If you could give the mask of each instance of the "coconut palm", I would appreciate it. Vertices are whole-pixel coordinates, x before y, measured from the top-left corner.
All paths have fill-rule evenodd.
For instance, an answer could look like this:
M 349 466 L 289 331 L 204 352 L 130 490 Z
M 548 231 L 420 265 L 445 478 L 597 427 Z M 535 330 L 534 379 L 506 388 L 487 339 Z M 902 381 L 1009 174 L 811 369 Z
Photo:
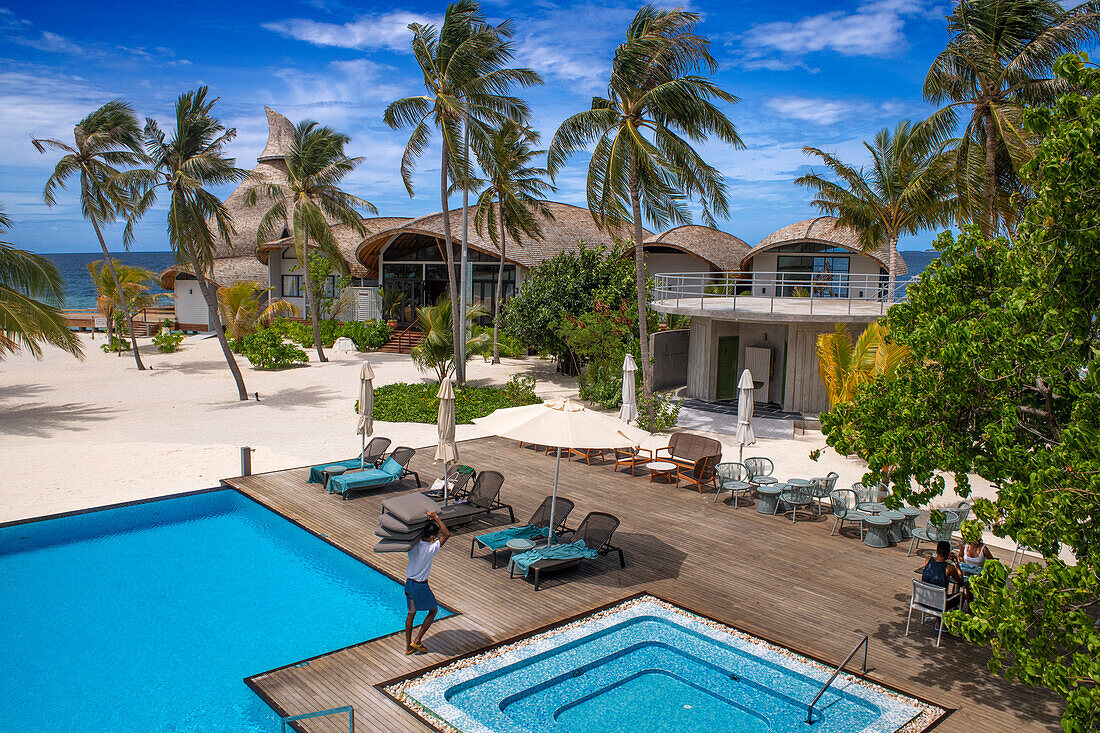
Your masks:
M 206 86 L 180 95 L 175 104 L 175 128 L 169 137 L 152 118 L 147 119 L 144 134 L 147 153 L 153 170 L 141 172 L 140 182 L 146 189 L 135 208 L 127 229 L 152 205 L 159 189 L 165 187 L 169 196 L 167 223 L 170 244 L 178 262 L 188 265 L 207 304 L 209 321 L 213 326 L 225 359 L 237 386 L 240 400 L 247 400 L 248 396 L 243 377 L 226 339 L 224 327 L 218 316 L 215 286 L 211 281 L 216 243 L 219 238 L 227 243 L 235 232 L 229 212 L 222 201 L 206 187 L 242 181 L 249 173 L 236 167 L 224 147 L 235 137 L 236 129 L 227 129 L 211 112 L 218 99 L 209 97 Z
M 514 54 L 511 38 L 515 28 L 510 20 L 494 25 L 488 23 L 478 4 L 472 0 L 459 0 L 448 5 L 441 28 L 412 22 L 412 51 L 422 73 L 426 94 L 398 99 L 385 109 L 384 120 L 392 129 L 413 128 L 401 161 L 401 175 L 409 195 L 413 196 L 412 175 L 417 160 L 428 146 L 433 126 L 437 129 L 442 140 L 440 188 L 448 279 L 448 294 L 451 302 L 459 302 L 459 285 L 456 281 L 448 195 L 450 181 L 470 181 L 472 177 L 462 140 L 468 127 L 471 136 L 487 136 L 487 131 L 509 120 L 524 123 L 529 116 L 528 104 L 507 92 L 514 85 L 525 87 L 541 83 L 539 75 L 529 68 L 507 68 Z M 459 313 L 453 312 L 452 333 L 460 330 Z M 457 372 L 458 382 L 464 381 L 464 364 L 460 363 Z
M 5 241 L 0 241 L 0 359 L 5 354 L 25 349 L 38 360 L 42 356 L 42 344 L 52 344 L 79 358 L 83 358 L 82 345 L 75 333 L 70 330 L 66 319 L 59 306 L 64 297 L 64 282 L 56 266 L 47 258 L 32 252 L 20 249 Z M 0 207 L 0 232 L 11 227 L 10 219 Z
M 315 345 L 319 361 L 326 362 L 320 335 L 320 310 L 318 302 L 321 283 L 313 283 L 308 255 L 311 241 L 318 251 L 344 276 L 349 276 L 349 268 L 340 251 L 332 230 L 332 221 L 347 227 L 364 237 L 368 233 L 358 213 L 359 208 L 378 213 L 373 205 L 342 190 L 338 184 L 364 159 L 348 157 L 345 152 L 349 137 L 311 120 L 304 120 L 296 126 L 294 139 L 286 159 L 288 181 L 284 184 L 265 184 L 252 187 L 246 194 L 247 205 L 255 206 L 261 197 L 271 202 L 257 229 L 257 244 L 277 237 L 288 227 L 292 235 L 296 257 L 304 273 L 306 289 L 306 308 L 312 322 Z
M 909 347 L 887 341 L 888 331 L 884 325 L 875 322 L 869 324 L 853 346 L 850 333 L 846 325 L 842 323 L 835 324 L 834 332 L 819 335 L 817 343 L 819 373 L 825 385 L 831 406 L 853 400 L 861 387 L 880 376 L 891 379 L 912 359 Z
M 132 108 L 122 100 L 112 100 L 79 121 L 74 128 L 74 141 L 71 145 L 56 139 L 33 138 L 32 143 L 41 154 L 53 149 L 64 153 L 46 183 L 43 193 L 45 204 L 55 206 L 57 190 L 66 187 L 66 181 L 75 175 L 79 175 L 80 187 L 79 197 L 83 216 L 90 222 L 96 234 L 108 269 L 118 291 L 120 284 L 101 227 L 126 215 L 136 196 L 135 188 L 124 181 L 118 166 L 137 166 L 144 161 L 140 128 Z M 145 369 L 131 328 L 130 338 L 135 362 L 139 370 Z M 123 242 L 128 248 L 130 241 L 128 237 Z M 126 312 L 127 319 L 132 319 L 132 313 Z
M 140 310 L 158 305 L 163 296 L 152 293 L 152 289 L 157 282 L 157 275 L 151 270 L 118 262 L 109 267 L 104 259 L 87 263 L 87 269 L 90 277 L 97 289 L 97 310 L 103 314 L 107 323 L 107 334 L 108 344 L 113 344 L 114 319 L 116 311 L 121 311 L 126 319 L 132 337 L 134 329 L 133 315 Z
M 547 167 L 554 176 L 573 153 L 595 142 L 589 165 L 586 190 L 588 205 L 597 226 L 614 233 L 631 223 L 634 243 L 639 329 L 644 393 L 652 396 L 652 367 L 649 354 L 642 217 L 664 230 L 671 223 L 690 223 L 689 198 L 700 202 L 704 224 L 714 226 L 715 216 L 729 213 L 723 174 L 706 162 L 688 141 L 704 142 L 712 135 L 736 148 L 744 147 L 734 126 L 713 100 L 733 104 L 739 100 L 696 72 L 713 73 L 718 67 L 709 50 L 709 40 L 694 33 L 699 18 L 698 13 L 661 9 L 646 4 L 628 25 L 626 41 L 616 49 L 606 97 L 593 97 L 591 110 L 572 115 L 561 124 L 550 144 Z
M 264 288 L 254 282 L 242 281 L 232 285 L 220 287 L 217 293 L 220 318 L 225 325 L 228 336 L 235 340 L 239 340 L 252 333 L 260 327 L 269 325 L 276 317 L 297 317 L 300 313 L 295 305 L 281 299 L 268 301 L 265 307 L 262 300 L 273 288 Z
M 1052 65 L 1062 54 L 1094 45 L 1100 36 L 1100 6 L 1092 0 L 1067 10 L 1054 0 L 960 0 L 948 18 L 949 42 L 930 67 L 923 86 L 926 100 L 943 106 L 929 121 L 941 129 L 955 130 L 961 111 L 970 110 L 955 156 L 960 222 L 978 222 L 987 235 L 999 230 L 998 218 L 1009 227 L 1016 218 L 1009 207 L 1010 194 L 1023 188 L 1018 173 L 1031 156 L 1035 140 L 1022 126 L 1025 106 L 1051 104 L 1066 88 L 1065 83 L 1052 77 Z
M 532 145 L 538 141 L 538 134 L 510 121 L 491 133 L 484 148 L 478 150 L 479 162 L 489 185 L 479 197 L 474 216 L 476 230 L 480 234 L 486 229 L 492 242 L 498 246 L 499 258 L 493 319 L 493 340 L 492 363 L 499 364 L 499 322 L 501 306 L 504 297 L 503 278 L 507 243 L 509 236 L 519 245 L 523 238 L 542 239 L 540 218 L 553 219 L 553 214 L 542 198 L 548 191 L 557 190 L 544 180 L 548 174 L 547 169 L 530 166 L 531 160 L 546 151 L 532 149 Z
M 872 143 L 863 143 L 871 157 L 870 169 L 856 168 L 817 148 L 806 146 L 803 152 L 821 159 L 833 175 L 829 179 L 813 171 L 796 179 L 796 183 L 811 188 L 817 194 L 812 204 L 821 210 L 837 216 L 839 225 L 850 227 L 858 233 L 861 250 L 867 252 L 886 247 L 889 277 L 888 297 L 893 297 L 897 273 L 897 242 L 900 234 L 915 234 L 926 229 L 949 225 L 955 207 L 953 195 L 954 188 L 951 162 L 932 126 L 903 121 L 892 132 L 887 128 L 877 133 Z
M 452 326 L 453 311 L 451 301 L 442 297 L 435 305 L 417 307 L 417 317 L 426 336 L 411 352 L 412 361 L 422 371 L 435 373 L 438 382 L 442 382 L 455 367 L 455 353 Z M 489 338 L 486 333 L 466 339 L 465 359 L 469 359 L 471 354 L 488 346 Z M 489 314 L 481 304 L 475 304 L 467 313 L 467 322 L 471 322 Z

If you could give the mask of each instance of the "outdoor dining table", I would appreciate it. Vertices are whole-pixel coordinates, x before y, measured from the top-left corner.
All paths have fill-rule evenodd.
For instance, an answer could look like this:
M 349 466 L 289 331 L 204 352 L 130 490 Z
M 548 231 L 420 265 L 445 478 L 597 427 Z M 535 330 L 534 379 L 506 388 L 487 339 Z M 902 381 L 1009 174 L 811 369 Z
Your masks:
M 857 505 L 859 510 L 873 514 L 877 514 L 887 510 L 886 504 L 879 502 L 873 502 L 867 501 L 865 502 L 861 502 Z
M 779 497 L 783 490 L 787 489 L 787 484 L 778 483 L 771 485 L 759 486 L 757 491 L 761 499 L 757 503 L 756 510 L 761 513 L 766 514 L 775 514 L 778 508 L 780 501 Z
M 873 514 L 863 519 L 865 529 L 863 541 L 866 546 L 877 548 L 885 548 L 890 546 L 890 539 L 888 533 L 889 528 L 893 522 L 892 520 L 880 514 Z
M 887 529 L 887 534 L 888 540 L 892 543 L 897 543 L 902 541 L 906 538 L 903 532 L 906 515 L 902 512 L 887 509 L 878 513 L 878 516 L 888 519 L 891 523 Z

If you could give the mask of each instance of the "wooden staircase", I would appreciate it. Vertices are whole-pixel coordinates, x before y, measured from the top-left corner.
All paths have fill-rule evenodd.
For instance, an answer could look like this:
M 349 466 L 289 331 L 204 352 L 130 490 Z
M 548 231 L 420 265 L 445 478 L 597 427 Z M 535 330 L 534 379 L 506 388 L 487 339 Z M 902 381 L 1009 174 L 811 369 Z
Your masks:
M 393 333 L 387 343 L 382 346 L 379 351 L 386 353 L 408 354 L 415 347 L 426 337 L 425 333 L 419 329 L 418 324 L 414 323 L 403 331 Z

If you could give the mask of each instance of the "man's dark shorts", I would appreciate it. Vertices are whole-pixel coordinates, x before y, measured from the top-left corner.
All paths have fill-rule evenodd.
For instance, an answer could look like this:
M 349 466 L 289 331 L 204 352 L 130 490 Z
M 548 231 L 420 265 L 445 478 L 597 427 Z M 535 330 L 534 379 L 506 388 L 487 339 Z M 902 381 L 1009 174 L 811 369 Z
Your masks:
M 405 594 L 408 600 L 409 607 L 410 611 L 430 611 L 436 609 L 438 605 L 435 596 L 426 581 L 417 581 L 410 579 L 406 579 L 405 584 Z

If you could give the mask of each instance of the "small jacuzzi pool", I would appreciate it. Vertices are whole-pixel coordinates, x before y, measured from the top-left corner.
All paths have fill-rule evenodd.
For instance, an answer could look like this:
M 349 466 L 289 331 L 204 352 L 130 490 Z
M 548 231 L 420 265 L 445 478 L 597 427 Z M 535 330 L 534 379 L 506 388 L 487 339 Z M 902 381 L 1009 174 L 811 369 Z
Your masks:
M 473 733 L 609 733 L 620 730 L 635 733 L 750 733 L 762 732 L 837 733 L 908 733 L 923 730 L 944 712 L 938 708 L 848 675 L 841 675 L 816 703 L 812 725 L 806 725 L 807 706 L 833 671 L 826 666 L 650 596 L 642 596 L 540 634 L 472 656 L 386 687 L 386 691 L 440 730 Z

